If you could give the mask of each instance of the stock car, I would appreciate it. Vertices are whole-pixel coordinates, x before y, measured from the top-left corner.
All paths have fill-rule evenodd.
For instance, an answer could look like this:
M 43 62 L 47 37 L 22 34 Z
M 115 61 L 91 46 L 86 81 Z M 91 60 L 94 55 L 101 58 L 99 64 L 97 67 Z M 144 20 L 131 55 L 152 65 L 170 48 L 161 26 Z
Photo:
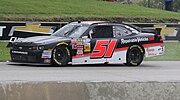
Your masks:
M 64 66 L 68 64 L 124 64 L 128 66 L 136 66 L 140 65 L 145 57 L 157 56 L 158 55 L 163 55 L 164 51 L 164 45 L 163 41 L 161 37 L 155 33 L 154 34 L 150 33 L 144 33 L 130 26 L 130 25 L 114 23 L 102 21 L 79 21 L 75 22 L 72 22 L 64 26 L 58 30 L 50 36 L 36 36 L 18 40 L 12 43 L 10 48 L 11 62 L 17 63 L 34 64 L 44 64 L 51 65 Z

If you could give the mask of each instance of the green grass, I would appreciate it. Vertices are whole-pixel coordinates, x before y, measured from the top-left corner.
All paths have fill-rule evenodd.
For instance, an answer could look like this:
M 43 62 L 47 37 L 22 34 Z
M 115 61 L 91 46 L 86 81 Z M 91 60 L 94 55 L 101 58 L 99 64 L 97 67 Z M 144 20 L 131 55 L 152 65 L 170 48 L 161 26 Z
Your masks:
M 146 58 L 145 59 L 145 60 L 150 61 L 180 61 L 180 42 L 165 42 L 165 54 L 161 56 L 152 57 Z
M 2 42 L 0 42 L 0 62 L 9 60 L 10 59 L 9 48 L 6 48 L 6 47 L 8 43 Z
M 166 42 L 165 45 L 165 54 L 161 56 L 152 57 L 148 58 L 145 58 L 146 61 L 180 61 L 180 42 Z M 9 49 L 10 48 L 6 48 L 7 43 L 1 42 L 0 43 L 0 61 L 5 61 L 10 60 Z
M 171 18 L 180 19 L 180 13 L 171 12 L 162 10 L 146 8 L 133 4 L 127 5 L 129 4 L 122 4 L 118 3 L 106 2 L 98 0 L 0 0 L 0 16 L 1 20 L 11 20 L 11 18 L 17 18 L 32 19 L 30 20 L 37 19 L 60 18 L 73 17 L 126 17 L 137 17 L 156 18 Z

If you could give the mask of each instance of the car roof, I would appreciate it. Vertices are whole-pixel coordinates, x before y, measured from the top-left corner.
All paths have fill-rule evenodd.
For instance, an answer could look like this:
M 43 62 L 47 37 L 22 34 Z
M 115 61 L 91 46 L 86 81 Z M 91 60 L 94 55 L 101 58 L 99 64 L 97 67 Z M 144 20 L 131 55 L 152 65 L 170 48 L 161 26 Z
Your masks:
M 83 25 L 81 24 L 86 25 L 117 25 L 124 26 L 128 26 L 132 27 L 132 25 L 125 24 L 121 23 L 114 23 L 107 21 L 78 21 L 74 22 L 71 22 L 71 24 L 78 24 Z M 133 28 L 137 29 L 134 27 L 133 27 Z
M 108 23 L 110 22 L 107 21 L 75 21 L 77 22 L 72 22 L 72 24 L 79 24 L 77 23 L 82 24 L 86 24 L 90 25 L 95 24 Z

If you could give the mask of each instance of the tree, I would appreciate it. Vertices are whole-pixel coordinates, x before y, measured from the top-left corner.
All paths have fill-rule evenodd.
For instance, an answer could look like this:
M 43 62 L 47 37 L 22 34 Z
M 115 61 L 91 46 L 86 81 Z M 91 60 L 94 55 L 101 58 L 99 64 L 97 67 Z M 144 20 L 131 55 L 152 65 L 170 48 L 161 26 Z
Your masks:
M 142 1 L 138 2 L 139 5 L 151 8 L 165 9 L 165 0 L 140 0 Z M 180 12 L 180 0 L 174 0 L 172 3 L 172 10 L 178 12 Z

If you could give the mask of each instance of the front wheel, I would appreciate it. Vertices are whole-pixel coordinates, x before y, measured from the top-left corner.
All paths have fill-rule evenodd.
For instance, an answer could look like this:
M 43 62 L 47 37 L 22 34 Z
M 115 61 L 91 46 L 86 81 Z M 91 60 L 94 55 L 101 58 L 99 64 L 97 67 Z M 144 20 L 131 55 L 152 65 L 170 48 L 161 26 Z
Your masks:
M 53 49 L 53 55 L 52 53 L 53 57 L 52 55 L 53 65 L 59 66 L 63 66 L 67 65 L 70 59 L 70 52 L 68 48 L 69 47 L 63 46 L 57 46 L 59 47 L 55 47 L 54 51 Z
M 126 57 L 126 61 L 125 65 L 130 66 L 137 66 L 141 64 L 143 60 L 144 56 L 144 53 L 142 48 L 138 45 L 134 45 L 132 46 L 128 49 Z

